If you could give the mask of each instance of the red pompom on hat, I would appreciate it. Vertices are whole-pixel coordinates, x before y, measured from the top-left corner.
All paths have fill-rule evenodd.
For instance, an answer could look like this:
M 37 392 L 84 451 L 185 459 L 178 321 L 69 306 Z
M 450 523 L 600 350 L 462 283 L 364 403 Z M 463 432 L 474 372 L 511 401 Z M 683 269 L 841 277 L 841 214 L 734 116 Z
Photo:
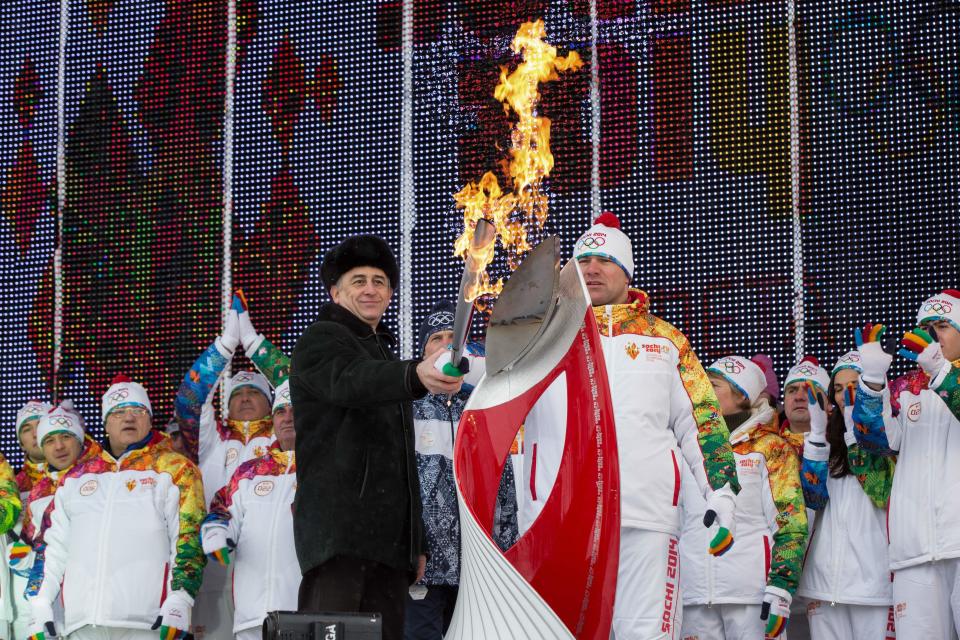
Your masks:
M 594 225 L 601 225 L 612 228 L 620 229 L 621 227 L 620 222 L 616 215 L 610 212 L 604 212 L 594 220 Z
M 582 257 L 594 255 L 608 259 L 614 262 L 623 269 L 629 279 L 633 278 L 634 266 L 632 243 L 620 228 L 620 222 L 616 215 L 610 212 L 605 212 L 596 218 L 593 225 L 576 243 L 574 247 L 574 259 L 577 260 Z

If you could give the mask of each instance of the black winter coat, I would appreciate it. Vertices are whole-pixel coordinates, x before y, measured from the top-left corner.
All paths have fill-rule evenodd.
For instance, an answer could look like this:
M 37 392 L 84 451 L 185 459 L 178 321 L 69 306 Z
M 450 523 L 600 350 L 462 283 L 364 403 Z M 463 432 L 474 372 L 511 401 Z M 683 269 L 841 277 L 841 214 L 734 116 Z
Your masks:
M 418 361 L 399 361 L 392 351 L 396 341 L 381 323 L 376 332 L 348 310 L 330 302 L 321 307 L 317 321 L 302 334 L 292 353 L 290 381 L 291 398 L 295 410 L 297 489 L 294 505 L 294 534 L 299 565 L 304 574 L 337 555 L 376 561 L 400 570 L 416 571 L 418 555 L 425 552 L 419 484 L 415 458 L 412 400 L 427 394 L 415 371 Z

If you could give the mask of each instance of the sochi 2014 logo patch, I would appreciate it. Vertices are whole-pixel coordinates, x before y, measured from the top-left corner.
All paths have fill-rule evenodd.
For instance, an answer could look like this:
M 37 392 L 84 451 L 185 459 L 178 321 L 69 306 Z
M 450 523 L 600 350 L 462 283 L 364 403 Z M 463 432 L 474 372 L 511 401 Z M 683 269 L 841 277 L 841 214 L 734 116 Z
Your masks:
M 635 360 L 639 354 L 640 350 L 636 343 L 630 342 L 626 345 L 625 350 L 626 354 L 633 360 Z
M 907 412 L 907 416 L 909 420 L 913 422 L 917 422 L 921 415 L 921 402 L 915 402 L 909 406 Z
M 89 496 L 96 492 L 99 486 L 97 480 L 89 480 L 79 487 L 79 494 L 84 497 Z
M 262 497 L 267 495 L 271 493 L 274 489 L 274 485 L 273 481 L 268 480 L 264 480 L 256 484 L 254 488 L 254 493 L 258 496 Z
M 227 452 L 225 460 L 225 465 L 230 465 L 234 463 L 238 459 L 239 455 L 239 450 L 235 448 L 230 448 Z

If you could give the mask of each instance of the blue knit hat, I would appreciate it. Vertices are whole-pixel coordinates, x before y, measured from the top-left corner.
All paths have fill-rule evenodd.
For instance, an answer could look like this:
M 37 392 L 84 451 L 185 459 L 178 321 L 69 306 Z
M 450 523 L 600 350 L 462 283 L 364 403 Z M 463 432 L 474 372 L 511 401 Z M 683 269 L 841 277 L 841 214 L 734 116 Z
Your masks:
M 448 300 L 442 299 L 435 303 L 429 314 L 421 321 L 418 333 L 418 342 L 420 353 L 422 354 L 428 339 L 431 335 L 440 331 L 453 330 L 456 308 L 455 304 Z

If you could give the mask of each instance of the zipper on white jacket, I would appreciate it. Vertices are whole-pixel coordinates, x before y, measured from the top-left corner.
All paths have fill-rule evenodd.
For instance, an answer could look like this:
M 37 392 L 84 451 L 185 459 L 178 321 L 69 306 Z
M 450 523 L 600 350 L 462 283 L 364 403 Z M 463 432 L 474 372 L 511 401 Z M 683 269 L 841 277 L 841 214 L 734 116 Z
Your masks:
M 833 593 L 831 599 L 830 606 L 835 606 L 838 600 L 840 565 L 838 554 L 839 547 L 838 540 L 838 527 L 836 513 L 837 509 L 831 509 L 830 528 L 831 560 Z M 826 513 L 826 509 L 832 506 L 837 506 L 836 502 L 833 498 L 829 498 L 828 503 L 824 509 L 824 513 Z M 829 495 L 829 471 L 827 483 Z M 845 495 L 842 490 L 840 495 Z
M 100 559 L 96 578 L 97 590 L 94 606 L 93 626 L 98 626 L 103 618 L 103 614 L 102 609 L 103 605 L 104 573 L 104 567 L 106 555 L 104 548 L 108 535 L 100 535 L 98 543 L 98 551 Z M 114 498 L 117 482 L 109 482 L 109 491 L 106 497 L 107 498 L 106 509 L 101 525 L 101 531 L 109 532 L 112 518 L 113 506 L 115 502 Z M 120 461 L 124 456 L 116 461 L 117 470 L 112 473 L 116 473 L 118 478 L 121 470 L 120 465 Z
M 712 609 L 714 596 L 714 556 L 708 552 L 706 552 L 707 586 L 708 591 L 707 596 L 707 607 Z
M 270 561 L 268 567 L 267 591 L 265 601 L 268 611 L 273 610 L 275 603 L 273 590 L 276 559 L 277 550 L 279 546 L 276 539 L 276 532 L 278 523 L 283 517 L 282 507 L 286 502 L 286 493 L 282 499 L 276 502 L 269 540 L 270 550 Z M 294 459 L 288 454 L 287 461 L 283 476 L 277 479 L 277 483 L 280 484 L 280 479 L 284 480 L 284 486 L 286 489 L 286 478 L 289 474 L 290 468 Z
M 267 605 L 267 611 L 271 611 L 273 600 L 274 570 L 275 569 L 277 546 L 276 535 L 277 522 L 280 520 L 279 503 L 283 501 L 278 501 L 274 509 L 269 540 L 270 553 L 267 578 L 267 591 L 265 595 L 264 604 Z

